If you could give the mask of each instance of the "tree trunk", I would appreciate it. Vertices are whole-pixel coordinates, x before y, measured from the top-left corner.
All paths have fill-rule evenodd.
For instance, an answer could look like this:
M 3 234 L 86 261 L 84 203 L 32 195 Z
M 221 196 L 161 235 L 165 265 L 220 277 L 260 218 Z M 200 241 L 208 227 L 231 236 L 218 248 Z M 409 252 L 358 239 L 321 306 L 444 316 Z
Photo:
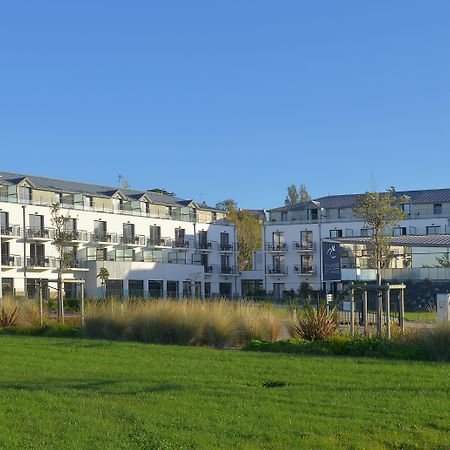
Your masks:
M 60 323 L 64 323 L 64 315 L 63 294 L 63 288 L 62 277 L 61 268 L 58 272 L 57 288 L 58 300 L 58 322 Z
M 383 304 L 383 292 L 380 288 L 377 291 L 377 332 L 378 336 L 382 337 L 382 326 Z M 379 262 L 377 265 L 377 286 L 381 286 L 382 281 L 381 276 L 381 268 Z

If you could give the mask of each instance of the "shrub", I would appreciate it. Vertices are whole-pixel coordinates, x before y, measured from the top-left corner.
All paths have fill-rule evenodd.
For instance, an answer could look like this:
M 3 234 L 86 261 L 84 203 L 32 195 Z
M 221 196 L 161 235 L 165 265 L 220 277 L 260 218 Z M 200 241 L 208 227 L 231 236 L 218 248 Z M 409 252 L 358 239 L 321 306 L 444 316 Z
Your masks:
M 10 308 L 3 306 L 0 312 L 0 327 L 4 328 L 5 327 L 11 327 L 15 326 L 18 320 L 19 316 L 19 311 L 20 311 L 18 306 L 14 306 Z
M 329 312 L 326 305 L 322 304 L 317 309 L 308 304 L 300 311 L 300 312 L 296 321 L 293 326 L 293 336 L 312 341 L 324 339 L 335 334 L 338 325 L 337 318 L 336 308 L 335 308 Z
M 113 339 L 135 340 L 145 342 L 168 344 L 191 345 L 208 345 L 219 348 L 229 346 L 241 346 L 252 338 L 269 339 L 277 339 L 283 328 L 283 322 L 270 306 L 259 306 L 250 302 L 231 302 L 223 300 L 205 302 L 198 300 L 156 300 L 152 301 L 140 300 L 130 300 L 122 302 L 110 301 L 103 301 L 95 302 L 86 309 L 85 334 L 90 337 L 99 337 Z
M 435 326 L 431 329 L 429 329 L 424 332 L 422 337 L 424 345 L 426 349 L 432 358 L 442 361 L 450 361 L 450 323 L 446 322 Z

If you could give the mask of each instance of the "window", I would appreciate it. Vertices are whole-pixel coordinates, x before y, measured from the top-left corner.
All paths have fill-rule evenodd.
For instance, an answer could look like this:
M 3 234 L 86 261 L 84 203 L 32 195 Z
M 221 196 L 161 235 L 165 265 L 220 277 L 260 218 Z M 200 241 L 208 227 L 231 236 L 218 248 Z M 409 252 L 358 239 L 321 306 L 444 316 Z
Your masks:
M 396 236 L 407 235 L 407 231 L 406 227 L 395 227 L 393 230 L 393 235 Z
M 1 211 L 0 214 L 0 234 L 4 235 L 8 235 L 9 233 L 9 214 L 6 212 Z
M 124 224 L 123 225 L 123 239 L 125 243 L 134 243 L 135 241 L 135 224 L 126 223 Z
M 84 204 L 85 207 L 89 208 L 93 207 L 93 197 L 91 196 L 84 196 L 83 200 Z
M 284 273 L 285 267 L 285 256 L 283 255 L 274 255 L 273 258 L 273 273 Z
M 167 281 L 167 297 L 170 298 L 178 298 L 178 281 Z
M 286 245 L 284 241 L 284 233 L 282 232 L 277 231 L 272 233 L 272 237 L 273 247 L 274 250 L 280 250 L 284 249 Z
M 343 209 L 338 209 L 338 218 L 345 218 L 345 210 Z
M 286 212 L 281 212 L 281 221 L 288 221 L 288 213 Z
M 204 284 L 205 294 L 205 298 L 210 298 L 211 296 L 211 283 L 209 282 L 205 282 Z
M 227 282 L 223 282 L 219 283 L 219 293 L 221 297 L 225 297 L 226 298 L 231 296 L 232 292 L 232 284 Z
M 273 297 L 276 299 L 282 299 L 285 288 L 285 284 L 283 283 L 273 283 Z
M 64 225 L 64 230 L 67 234 L 68 233 L 76 234 L 77 228 L 77 219 L 73 218 L 67 218 L 67 220 Z
M 144 297 L 144 281 L 142 280 L 128 280 L 128 295 L 129 297 L 142 298 Z
M 149 244 L 152 245 L 161 245 L 161 227 L 156 225 L 151 225 L 150 228 L 150 240 Z
M 434 213 L 435 215 L 439 215 L 442 214 L 442 204 L 440 203 L 438 203 L 433 205 Z
M 10 251 L 9 242 L 1 242 L 1 264 L 5 266 L 9 266 L 10 264 Z
M 30 265 L 33 266 L 39 267 L 43 267 L 45 262 L 45 249 L 44 244 L 30 244 Z
M 311 255 L 301 255 L 301 262 L 300 266 L 301 273 L 311 273 L 311 275 L 314 271 L 313 264 L 313 256 Z
M 186 280 L 182 282 L 183 284 L 183 298 L 190 298 L 191 296 L 191 282 Z
M 222 251 L 232 250 L 231 249 L 231 247 L 229 243 L 229 233 L 227 232 L 221 232 L 220 237 L 220 246 Z
M 309 230 L 305 230 L 300 232 L 300 237 L 301 243 L 306 245 L 313 242 L 313 232 Z
M 427 235 L 438 234 L 440 233 L 440 226 L 428 226 L 427 225 L 426 230 Z
M 411 213 L 411 205 L 410 203 L 400 204 L 400 208 L 406 215 L 410 215 Z
M 31 202 L 32 198 L 32 192 L 30 187 L 22 186 L 20 187 L 19 188 L 19 201 L 23 203 L 27 203 Z
M 163 281 L 161 280 L 149 280 L 148 283 L 148 294 L 150 298 L 159 298 L 163 297 Z M 167 281 L 168 285 L 168 290 L 169 288 L 169 283 L 172 283 Z M 177 291 L 176 287 L 175 289 L 175 293 Z M 175 283 L 177 282 L 172 282 Z
M 116 211 L 121 210 L 122 208 L 123 200 L 120 198 L 113 198 L 112 201 L 113 210 Z
M 185 247 L 185 229 L 180 228 L 176 228 L 175 231 L 175 243 L 176 247 Z
M 109 297 L 123 297 L 123 280 L 115 280 L 109 279 L 107 280 L 106 281 L 106 296 Z
M 231 273 L 231 269 L 232 269 L 230 265 L 230 256 L 225 254 L 226 255 L 221 255 L 221 273 Z
M 199 248 L 202 249 L 207 249 L 211 247 L 209 245 L 208 247 L 207 231 L 202 230 L 200 231 L 199 232 L 199 238 L 198 236 L 199 242 Z
M 99 220 L 95 220 L 94 223 L 94 236 L 96 240 L 103 241 L 101 240 L 106 241 L 107 227 L 107 223 L 104 221 Z
M 308 209 L 307 212 L 307 219 L 310 220 L 317 220 L 318 218 L 318 209 Z
M 341 229 L 333 229 L 335 230 L 330 230 L 330 237 L 333 238 L 338 238 L 343 236 L 343 230 Z
M 34 231 L 41 231 L 44 227 L 44 217 L 45 216 L 41 215 L 30 214 L 29 217 L 29 224 L 30 228 Z

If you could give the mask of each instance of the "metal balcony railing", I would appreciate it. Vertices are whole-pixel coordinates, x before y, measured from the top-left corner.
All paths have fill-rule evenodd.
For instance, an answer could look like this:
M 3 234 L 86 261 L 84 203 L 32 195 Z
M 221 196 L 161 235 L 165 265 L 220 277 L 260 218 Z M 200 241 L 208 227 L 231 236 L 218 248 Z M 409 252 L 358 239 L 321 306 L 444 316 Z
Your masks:
M 316 270 L 315 266 L 307 265 L 308 266 L 303 266 L 300 264 L 296 264 L 293 266 L 293 270 L 295 274 L 306 275 L 314 275 L 316 272 Z
M 53 228 L 39 227 L 27 227 L 27 238 L 34 239 L 53 239 L 54 237 L 54 230 Z
M 88 241 L 89 239 L 89 235 L 87 231 L 83 230 L 74 230 L 68 232 L 71 233 L 73 242 L 74 241 Z
M 101 243 L 112 243 L 110 244 L 118 243 L 118 235 L 115 233 L 97 233 L 95 232 L 91 234 L 91 240 L 92 242 Z
M 147 246 L 150 247 L 156 246 L 167 247 L 172 247 L 172 238 L 168 237 L 163 237 L 159 238 L 148 238 L 147 241 Z
M 266 242 L 265 247 L 266 245 L 266 250 L 272 252 L 286 252 L 287 250 L 287 244 L 285 243 L 272 243 Z
M 297 251 L 315 251 L 316 247 L 316 243 L 315 242 L 307 241 L 294 241 L 293 244 L 293 249 Z
M 145 236 L 141 235 L 122 235 L 120 238 L 120 242 L 123 244 L 129 245 L 133 245 L 144 246 L 146 241 L 146 240 Z
M 17 255 L 3 254 L 1 256 L 1 265 L 3 266 L 16 267 L 20 267 L 21 265 L 21 261 L 22 261 L 21 257 Z
M 20 237 L 21 229 L 19 225 L 8 225 L 6 226 L 1 226 L 0 229 L 0 234 L 3 236 L 16 237 Z
M 199 250 L 213 250 L 217 248 L 217 242 L 211 241 L 198 241 L 200 242 L 196 242 L 196 249 Z
M 238 272 L 237 266 L 229 265 L 221 265 L 219 266 L 220 270 L 220 274 L 223 275 L 236 275 Z
M 190 248 L 190 242 L 186 240 L 176 240 L 172 241 L 172 248 L 177 248 L 181 249 Z
M 218 244 L 219 248 L 219 251 L 224 252 L 233 252 L 237 251 L 238 247 L 237 243 L 220 243 Z
M 29 257 L 31 258 L 27 258 L 27 267 L 32 268 L 34 267 L 39 268 L 51 268 L 56 267 L 56 259 L 53 257 Z
M 288 267 L 284 264 L 277 264 L 273 265 L 270 265 L 266 266 L 266 273 L 269 274 L 273 274 L 284 275 L 288 273 Z

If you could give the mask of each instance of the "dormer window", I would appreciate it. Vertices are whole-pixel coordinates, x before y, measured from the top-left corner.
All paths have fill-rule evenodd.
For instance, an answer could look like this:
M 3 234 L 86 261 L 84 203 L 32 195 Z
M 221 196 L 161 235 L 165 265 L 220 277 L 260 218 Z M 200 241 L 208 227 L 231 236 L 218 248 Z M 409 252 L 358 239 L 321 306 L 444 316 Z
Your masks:
M 411 204 L 409 203 L 405 203 L 400 205 L 400 208 L 405 215 L 410 215 L 411 211 Z
M 24 186 L 20 186 L 19 189 L 19 201 L 28 203 L 29 202 L 32 200 L 32 191 L 30 187 Z

